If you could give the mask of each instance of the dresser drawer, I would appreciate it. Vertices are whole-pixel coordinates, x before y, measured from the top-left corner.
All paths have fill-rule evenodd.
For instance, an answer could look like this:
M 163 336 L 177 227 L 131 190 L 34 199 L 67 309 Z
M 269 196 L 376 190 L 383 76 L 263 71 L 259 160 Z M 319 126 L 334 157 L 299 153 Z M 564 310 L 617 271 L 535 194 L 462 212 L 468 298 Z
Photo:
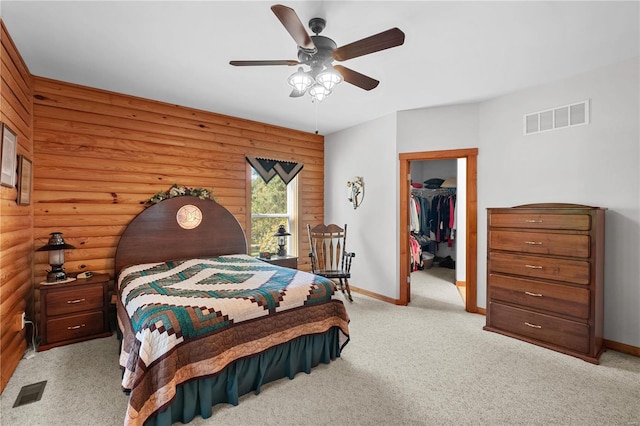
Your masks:
M 588 235 L 551 233 L 505 231 L 489 231 L 489 241 L 491 249 L 537 254 L 553 255 L 571 257 L 590 258 L 590 239 Z
M 489 273 L 499 272 L 536 278 L 568 282 L 577 284 L 586 285 L 590 285 L 590 263 L 587 261 L 560 259 L 529 255 L 522 255 L 509 253 L 497 252 L 492 251 L 489 255 Z
M 104 331 L 104 315 L 102 311 L 90 312 L 75 315 L 71 315 L 56 319 L 51 319 L 47 321 L 47 342 L 51 343 L 71 339 L 84 337 L 100 333 Z
M 489 227 L 512 228 L 547 229 L 574 230 L 581 230 L 586 231 L 591 229 L 591 220 L 589 215 L 585 214 L 561 214 L 539 213 L 529 213 L 512 212 L 508 213 L 491 213 Z
M 490 322 L 489 326 L 512 333 L 572 350 L 582 353 L 589 353 L 589 325 L 529 311 L 491 302 Z
M 102 285 L 97 285 L 75 288 L 71 288 L 59 291 L 52 292 L 48 292 L 46 296 L 46 312 L 47 316 L 53 316 L 89 310 L 102 309 L 104 302 L 103 289 Z
M 589 305 L 590 290 L 583 288 L 549 283 L 527 279 L 495 274 L 489 274 L 488 296 L 490 300 L 497 300 L 539 310 L 543 310 L 588 320 L 590 314 Z

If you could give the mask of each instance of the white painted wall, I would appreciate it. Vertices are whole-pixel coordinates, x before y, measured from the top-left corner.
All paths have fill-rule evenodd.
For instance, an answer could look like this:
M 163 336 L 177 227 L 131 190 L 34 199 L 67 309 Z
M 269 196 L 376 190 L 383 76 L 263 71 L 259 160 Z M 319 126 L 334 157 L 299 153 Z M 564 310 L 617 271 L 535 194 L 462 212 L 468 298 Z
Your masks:
M 605 338 L 638 347 L 640 343 L 640 241 L 639 155 L 640 85 L 639 63 L 637 59 L 625 62 L 554 83 L 522 91 L 480 104 L 479 112 L 478 203 L 478 306 L 486 306 L 486 208 L 545 202 L 564 202 L 606 207 L 605 270 Z M 591 124 L 525 136 L 522 130 L 523 114 L 586 99 L 591 99 Z
M 398 187 L 398 161 L 396 151 L 396 115 L 394 114 L 325 137 L 325 223 L 348 224 L 347 250 L 355 252 L 356 256 L 352 264 L 350 284 L 394 299 L 399 297 L 398 275 L 399 271 L 399 254 L 397 228 L 399 223 L 397 195 Z M 361 206 L 354 210 L 347 198 L 347 181 L 353 176 L 363 176 L 365 193 Z
M 640 130 L 640 59 L 627 61 L 550 84 L 532 88 L 480 103 L 398 112 L 396 118 L 388 117 L 327 136 L 325 156 L 326 182 L 325 217 L 360 217 L 359 235 L 350 235 L 352 246 L 358 244 L 366 251 L 354 269 L 354 285 L 389 297 L 398 297 L 398 218 L 399 212 L 398 153 L 478 147 L 478 306 L 486 307 L 486 208 L 541 202 L 566 202 L 606 207 L 605 290 L 605 339 L 640 347 Z M 591 99 L 591 124 L 523 137 L 522 116 L 527 113 L 579 101 Z M 354 175 L 358 157 L 367 162 L 366 168 L 385 189 L 367 193 L 364 204 L 374 209 L 345 213 L 349 203 L 336 205 L 329 199 L 346 186 L 346 175 Z M 350 161 L 346 151 L 361 153 Z M 339 174 L 339 190 L 333 179 L 333 174 Z M 372 230 L 364 230 L 369 224 L 376 224 Z M 381 244 L 370 243 L 375 236 Z
M 437 108 L 431 108 L 398 112 L 397 147 L 397 152 L 402 153 L 469 148 L 477 147 L 478 135 L 478 104 L 464 104 Z
M 435 160 L 415 161 L 411 161 L 411 170 L 412 182 L 422 183 L 431 178 L 435 178 L 446 179 L 450 177 L 456 177 L 456 173 L 457 161 L 452 159 L 453 160 Z

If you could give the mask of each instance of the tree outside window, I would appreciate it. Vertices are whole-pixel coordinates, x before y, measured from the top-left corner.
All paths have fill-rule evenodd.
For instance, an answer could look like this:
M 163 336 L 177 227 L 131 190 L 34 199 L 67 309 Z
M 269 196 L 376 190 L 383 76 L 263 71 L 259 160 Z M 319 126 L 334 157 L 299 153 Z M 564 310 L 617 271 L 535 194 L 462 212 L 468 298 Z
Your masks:
M 260 252 L 276 253 L 278 249 L 277 241 L 273 234 L 277 232 L 279 224 L 284 224 L 288 232 L 292 234 L 287 240 L 287 252 L 293 255 L 295 247 L 291 247 L 292 241 L 297 241 L 295 225 L 295 191 L 297 187 L 297 176 L 287 185 L 278 177 L 274 177 L 268 184 L 251 168 L 251 255 L 258 256 Z

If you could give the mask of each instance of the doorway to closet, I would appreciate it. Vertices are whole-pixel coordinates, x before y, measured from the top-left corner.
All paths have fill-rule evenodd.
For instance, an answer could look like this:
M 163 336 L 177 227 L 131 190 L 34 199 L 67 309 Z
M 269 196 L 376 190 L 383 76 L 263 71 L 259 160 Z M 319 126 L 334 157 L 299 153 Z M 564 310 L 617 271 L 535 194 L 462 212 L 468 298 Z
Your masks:
M 410 161 L 410 240 L 411 296 L 441 287 L 451 290 L 455 289 L 460 296 L 460 304 L 464 304 L 466 283 L 464 258 L 465 250 L 465 218 L 466 194 L 465 185 L 466 159 L 457 159 Z M 459 178 L 461 180 L 460 189 L 457 182 Z
M 414 195 L 423 195 L 432 202 L 434 196 L 442 196 L 444 200 L 449 200 L 453 194 L 456 198 L 458 221 L 453 228 L 446 228 L 451 222 L 443 223 L 433 228 L 427 223 L 429 235 L 433 242 L 423 241 L 427 253 L 433 254 L 431 268 L 437 262 L 439 267 L 453 266 L 452 273 L 441 275 L 450 277 L 452 284 L 462 289 L 465 311 L 477 313 L 477 148 L 468 149 L 407 153 L 399 154 L 400 166 L 400 293 L 399 304 L 405 305 L 411 302 L 411 273 L 414 268 L 417 258 L 411 247 L 417 243 L 412 238 L 412 212 L 412 187 Z M 422 267 L 429 265 L 430 255 L 425 255 Z M 450 208 L 445 202 L 441 208 Z M 423 188 L 414 188 L 419 183 Z

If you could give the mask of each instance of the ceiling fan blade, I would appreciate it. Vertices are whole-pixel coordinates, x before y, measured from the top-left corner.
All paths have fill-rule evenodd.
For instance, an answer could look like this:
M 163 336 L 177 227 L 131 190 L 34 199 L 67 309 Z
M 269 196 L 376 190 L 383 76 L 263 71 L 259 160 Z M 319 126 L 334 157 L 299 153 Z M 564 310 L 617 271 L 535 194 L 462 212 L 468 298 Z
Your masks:
M 271 9 L 276 16 L 295 41 L 297 45 L 305 49 L 311 50 L 315 50 L 316 48 L 302 23 L 294 10 L 286 6 L 276 4 L 271 7 Z
M 300 97 L 304 95 L 306 91 L 300 91 L 294 88 L 290 94 L 289 96 L 293 98 L 295 98 Z
M 246 60 L 248 61 L 240 60 L 233 60 L 228 63 L 234 66 L 260 66 L 279 65 L 294 66 L 301 64 L 296 60 Z
M 333 58 L 338 61 L 343 61 L 372 53 L 398 46 L 404 43 L 405 36 L 403 32 L 397 28 L 393 28 L 388 30 L 335 49 L 332 53 Z
M 340 65 L 334 65 L 334 69 L 339 72 L 343 79 L 347 82 L 368 91 L 378 87 L 379 81 L 360 73 Z

